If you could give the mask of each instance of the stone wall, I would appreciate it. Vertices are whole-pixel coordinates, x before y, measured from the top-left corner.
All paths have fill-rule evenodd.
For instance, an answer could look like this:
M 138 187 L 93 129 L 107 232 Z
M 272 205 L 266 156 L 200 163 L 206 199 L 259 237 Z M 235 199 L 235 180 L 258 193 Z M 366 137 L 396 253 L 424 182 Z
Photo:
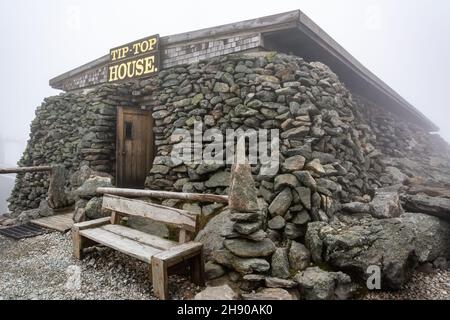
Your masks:
M 259 176 L 260 165 L 252 167 L 259 193 L 264 199 L 272 217 L 283 218 L 281 231 L 291 238 L 298 238 L 302 233 L 302 225 L 311 220 L 327 221 L 337 208 L 337 203 L 361 200 L 375 189 L 384 185 L 379 179 L 384 167 L 375 146 L 375 136 L 370 127 L 359 122 L 358 108 L 351 95 L 327 67 L 319 63 L 309 63 L 298 57 L 263 52 L 231 55 L 162 71 L 156 78 L 143 81 L 133 87 L 133 94 L 152 110 L 155 121 L 155 135 L 157 150 L 154 165 L 146 182 L 148 188 L 193 192 L 228 193 L 229 175 L 229 166 L 194 165 L 189 163 L 173 164 L 170 157 L 172 146 L 170 138 L 176 128 L 192 130 L 195 121 L 204 123 L 204 129 L 219 128 L 224 134 L 226 129 L 280 129 L 281 167 L 277 176 Z
M 95 170 L 108 173 L 114 173 L 115 145 L 116 105 L 130 104 L 129 100 L 130 94 L 125 85 L 119 86 L 104 86 L 84 94 L 65 93 L 57 96 L 46 98 L 42 104 L 36 110 L 36 116 L 31 125 L 29 141 L 21 159 L 18 163 L 19 166 L 32 166 L 62 164 L 70 175 L 84 164 Z M 47 173 L 27 173 L 17 175 L 16 182 L 10 198 L 10 211 L 17 213 L 21 211 L 38 207 L 40 203 L 47 195 L 49 180 Z M 69 187 L 69 179 L 67 179 L 67 187 Z

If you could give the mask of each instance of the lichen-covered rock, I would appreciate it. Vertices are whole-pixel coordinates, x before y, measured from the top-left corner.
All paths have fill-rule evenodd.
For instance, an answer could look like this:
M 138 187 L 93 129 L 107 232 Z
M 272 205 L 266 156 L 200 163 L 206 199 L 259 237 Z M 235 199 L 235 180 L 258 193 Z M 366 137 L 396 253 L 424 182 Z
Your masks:
M 241 212 L 255 212 L 259 209 L 257 201 L 257 191 L 254 185 L 253 177 L 252 177 L 250 165 L 246 164 L 235 164 L 232 169 L 231 181 L 230 185 L 229 198 L 229 207 L 232 211 Z
M 275 246 L 271 240 L 267 238 L 261 241 L 254 241 L 243 239 L 237 238 L 239 239 L 226 239 L 224 242 L 224 246 L 234 254 L 239 257 L 247 258 L 260 257 L 266 257 L 271 255 L 275 250 Z
M 288 254 L 290 269 L 295 272 L 301 271 L 306 269 L 310 265 L 311 259 L 311 255 L 308 249 L 302 244 L 295 241 L 292 241 L 292 242 L 289 249 Z
M 202 291 L 196 294 L 194 298 L 194 300 L 235 300 L 239 298 L 238 294 L 228 285 L 226 283 L 225 285 L 213 287 L 207 287 Z
M 104 217 L 104 215 L 102 212 L 102 204 L 103 198 L 101 197 L 94 197 L 87 202 L 85 208 L 85 215 L 88 219 L 92 220 Z
M 208 261 L 205 265 L 205 275 L 206 279 L 211 280 L 218 278 L 224 275 L 226 271 L 224 269 L 221 265 Z
M 211 219 L 201 231 L 199 232 L 195 238 L 195 241 L 203 243 L 203 249 L 205 256 L 206 260 L 210 259 L 212 253 L 218 250 L 223 249 L 223 242 L 226 238 L 222 235 L 232 233 L 233 223 L 230 219 L 231 214 L 229 210 L 225 210 Z
M 273 200 L 268 209 L 271 215 L 273 216 L 277 215 L 284 216 L 291 204 L 293 199 L 292 197 L 292 193 L 290 189 L 291 188 L 285 188 L 284 190 L 277 195 L 277 197 Z
M 243 294 L 241 295 L 243 300 L 297 300 L 294 296 L 287 291 L 287 290 L 279 288 L 265 288 L 255 293 Z
M 277 248 L 275 252 L 273 253 L 271 263 L 271 273 L 273 277 L 282 278 L 282 279 L 286 279 L 290 277 L 289 266 L 287 251 L 285 248 Z
M 448 255 L 448 243 L 450 228 L 447 224 L 433 217 L 417 214 L 406 214 L 399 218 L 383 219 L 379 220 L 366 215 L 349 216 L 334 220 L 330 225 L 320 222 L 309 223 L 306 238 L 306 245 L 311 252 L 313 261 L 317 263 L 326 263 L 337 269 L 354 275 L 364 283 L 369 275 L 367 271 L 369 266 L 379 266 L 381 270 L 381 285 L 383 289 L 399 289 L 407 281 L 418 262 L 431 261 L 440 255 Z
M 302 298 L 309 300 L 343 300 L 351 298 L 354 292 L 354 288 L 349 276 L 341 272 L 329 272 L 322 270 L 318 267 L 312 267 L 300 272 L 295 276 L 295 280 L 298 284 Z
M 95 176 L 88 178 L 75 192 L 76 195 L 81 198 L 85 198 L 89 199 L 94 197 L 99 194 L 97 194 L 96 190 L 100 187 L 112 187 L 111 179 L 108 177 L 104 177 Z
M 264 259 L 258 258 L 241 258 L 233 254 L 227 250 L 223 249 L 221 250 L 217 250 L 212 253 L 213 260 L 220 264 L 229 268 L 235 270 L 241 274 L 261 273 L 266 272 L 270 269 L 270 265 L 268 261 Z
M 375 217 L 380 219 L 387 218 L 392 218 L 400 216 L 403 212 L 400 201 L 399 195 L 397 191 L 393 190 L 378 189 L 375 194 L 374 198 L 370 204 L 372 209 L 371 214 Z

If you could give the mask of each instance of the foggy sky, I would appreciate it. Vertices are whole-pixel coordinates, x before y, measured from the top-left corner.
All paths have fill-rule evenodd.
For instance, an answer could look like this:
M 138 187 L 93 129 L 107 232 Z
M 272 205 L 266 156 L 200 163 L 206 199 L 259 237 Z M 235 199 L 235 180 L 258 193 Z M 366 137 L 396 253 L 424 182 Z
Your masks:
M 157 33 L 163 36 L 299 9 L 305 13 L 357 59 L 441 128 L 440 134 L 450 142 L 450 126 L 446 125 L 450 113 L 447 107 L 450 67 L 450 18 L 450 2 L 446 0 L 423 1 L 417 0 L 359 0 L 235 1 L 198 1 L 82 0 L 15 0 L 0 2 L 0 71 L 0 139 L 6 146 L 6 154 L 0 154 L 0 166 L 4 164 L 14 165 L 21 155 L 29 134 L 29 125 L 34 116 L 34 110 L 46 96 L 60 93 L 47 85 L 49 79 L 108 53 L 110 48 Z

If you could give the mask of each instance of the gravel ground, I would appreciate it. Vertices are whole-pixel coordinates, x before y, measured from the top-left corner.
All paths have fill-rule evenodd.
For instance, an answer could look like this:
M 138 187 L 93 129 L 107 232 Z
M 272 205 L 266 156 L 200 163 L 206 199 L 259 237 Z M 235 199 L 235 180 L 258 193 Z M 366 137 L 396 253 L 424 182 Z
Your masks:
M 0 236 L 0 299 L 97 299 L 122 299 L 145 300 L 156 299 L 152 294 L 152 289 L 148 277 L 148 265 L 130 257 L 106 248 L 98 248 L 89 253 L 84 260 L 78 261 L 72 257 L 72 245 L 70 233 L 64 234 L 56 232 L 18 241 Z M 184 278 L 177 276 L 171 276 L 169 282 L 169 289 L 171 293 L 171 299 L 190 299 L 201 289 Z
M 147 271 L 148 266 L 144 263 L 107 248 L 97 248 L 91 251 L 84 260 L 78 261 L 72 257 L 72 244 L 70 234 L 63 234 L 55 232 L 36 237 L 17 241 L 0 236 L 0 300 L 5 299 L 122 299 L 143 300 L 156 299 L 152 294 L 152 290 Z M 393 292 L 369 292 L 362 299 L 374 300 L 395 299 L 399 300 L 410 299 L 445 299 L 450 300 L 450 270 L 442 270 L 431 273 L 416 272 L 411 280 L 401 291 Z M 171 299 L 189 299 L 202 289 L 194 285 L 185 278 L 177 276 L 170 276 L 169 289 L 171 293 Z M 78 278 L 81 282 L 73 281 Z
M 412 275 L 412 279 L 406 284 L 402 290 L 394 292 L 369 292 L 363 299 L 370 300 L 450 300 L 450 270 L 438 270 L 432 273 L 416 272 Z

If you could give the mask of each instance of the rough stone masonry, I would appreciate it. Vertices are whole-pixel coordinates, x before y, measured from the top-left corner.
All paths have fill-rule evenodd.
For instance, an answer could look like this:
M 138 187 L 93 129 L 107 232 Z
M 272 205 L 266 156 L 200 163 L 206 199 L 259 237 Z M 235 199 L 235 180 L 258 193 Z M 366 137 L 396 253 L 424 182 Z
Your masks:
M 426 203 L 412 213 L 404 213 L 405 199 L 416 204 L 409 191 L 415 178 L 422 177 L 422 185 L 436 184 L 446 189 L 450 184 L 450 147 L 441 138 L 401 119 L 362 97 L 353 96 L 328 67 L 319 62 L 308 62 L 297 56 L 265 51 L 225 55 L 163 70 L 155 78 L 115 85 L 102 85 L 85 92 L 63 94 L 46 99 L 38 109 L 31 127 L 30 139 L 19 165 L 63 164 L 72 176 L 83 164 L 96 171 L 114 175 L 115 133 L 115 108 L 119 105 L 135 106 L 151 110 L 155 121 L 154 126 L 156 157 L 146 180 L 146 188 L 190 192 L 227 194 L 237 187 L 247 189 L 245 205 L 235 201 L 229 208 L 173 201 L 169 203 L 200 213 L 205 226 L 196 239 L 204 243 L 208 260 L 207 271 L 211 279 L 225 275 L 238 284 L 248 299 L 252 298 L 250 291 L 256 288 L 269 287 L 291 292 L 297 290 L 301 297 L 311 299 L 348 298 L 355 290 L 354 283 L 365 283 L 367 266 L 378 265 L 381 269 L 384 288 L 399 289 L 416 265 L 449 258 L 449 226 L 444 220 L 428 215 Z M 170 155 L 172 150 L 171 134 L 178 128 L 193 130 L 195 121 L 201 121 L 206 129 L 280 129 L 280 171 L 274 176 L 260 175 L 260 164 L 247 169 L 241 168 L 243 178 L 253 176 L 254 186 L 242 187 L 249 179 L 230 178 L 230 165 L 174 163 Z M 42 174 L 18 175 L 9 208 L 17 215 L 24 210 L 37 208 L 46 195 L 48 179 Z M 449 195 L 435 192 L 432 196 L 443 200 L 437 211 L 446 211 Z M 73 179 L 67 179 L 66 189 L 70 199 L 77 200 Z

